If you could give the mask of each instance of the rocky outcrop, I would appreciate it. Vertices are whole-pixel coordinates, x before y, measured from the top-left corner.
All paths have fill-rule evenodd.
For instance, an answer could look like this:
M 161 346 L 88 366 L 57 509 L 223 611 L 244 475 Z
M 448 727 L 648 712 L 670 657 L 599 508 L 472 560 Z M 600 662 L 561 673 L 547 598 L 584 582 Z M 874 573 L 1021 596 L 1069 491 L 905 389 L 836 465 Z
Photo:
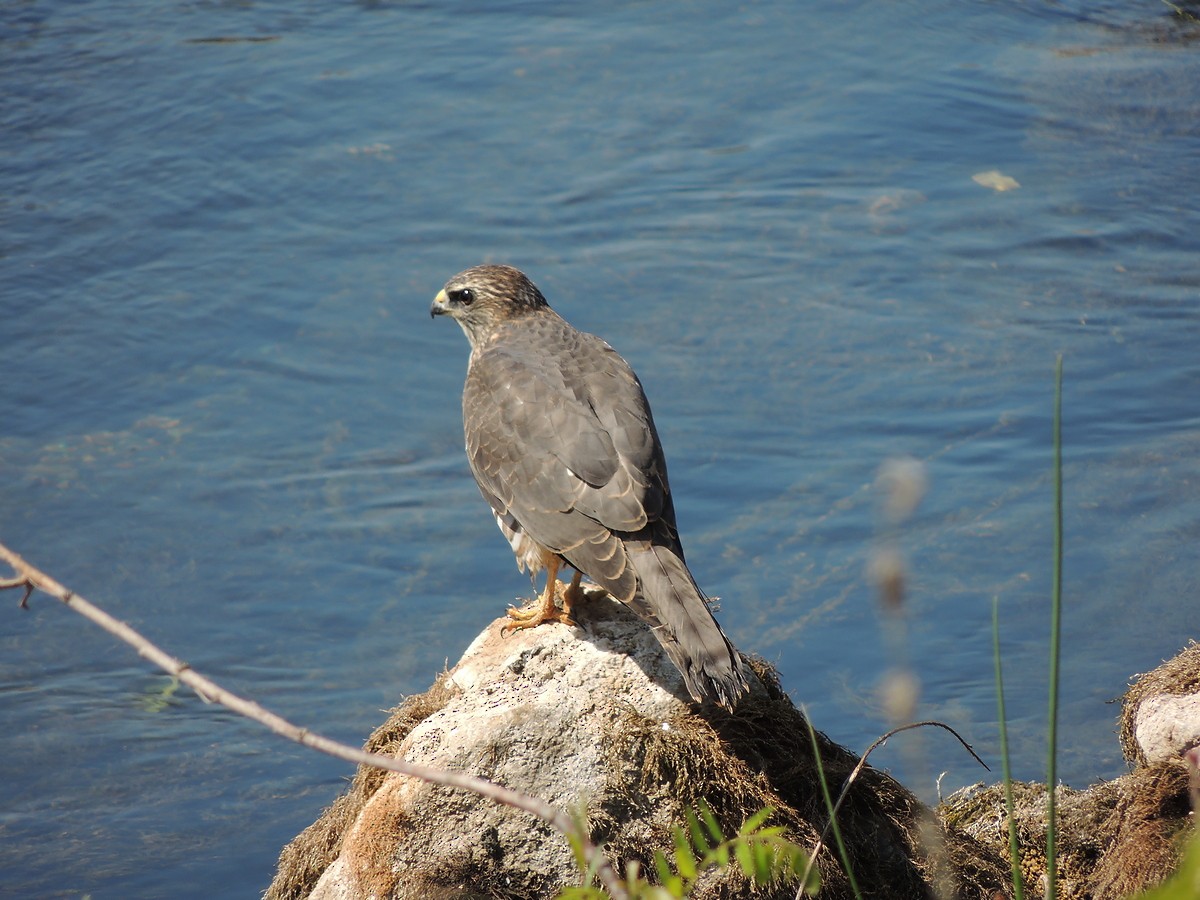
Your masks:
M 1058 815 L 1058 892 L 1064 900 L 1120 900 L 1159 884 L 1176 868 L 1183 843 L 1191 831 L 1189 786 L 1193 773 L 1184 755 L 1200 741 L 1200 647 L 1194 643 L 1156 669 L 1137 678 L 1125 695 L 1120 722 L 1121 747 L 1132 770 L 1127 775 L 1078 791 L 1060 785 L 1055 792 Z M 1002 785 L 980 785 L 953 794 L 939 810 L 947 821 L 971 834 L 998 856 L 1008 858 L 1008 818 Z M 1046 880 L 1046 785 L 1035 783 L 1014 783 L 1014 811 L 1026 896 L 1042 897 Z
M 733 713 L 691 704 L 677 671 L 643 623 L 597 591 L 576 608 L 578 627 L 555 624 L 503 636 L 504 619 L 492 623 L 426 693 L 406 699 L 370 738 L 367 749 L 484 777 L 550 802 L 581 817 L 619 870 L 631 859 L 650 865 L 654 849 L 671 850 L 671 830 L 688 808 L 707 801 L 728 834 L 763 806 L 801 845 L 814 847 L 827 818 L 807 724 L 764 662 L 748 662 L 752 690 Z M 452 897 L 547 898 L 581 879 L 566 840 L 526 814 L 468 794 L 364 767 L 343 796 L 284 850 L 267 898 L 379 898 L 385 900 Z M 899 782 L 867 766 L 855 781 L 838 819 L 862 894 L 899 899 L 934 897 L 977 898 L 1007 896 L 1005 864 L 958 828 L 943 826 Z M 795 887 L 752 885 L 732 869 L 704 882 L 695 898 L 794 897 Z M 859 760 L 818 732 L 817 738 L 826 778 L 835 792 Z M 831 851 L 823 848 L 818 858 L 824 899 L 853 896 L 847 879 Z

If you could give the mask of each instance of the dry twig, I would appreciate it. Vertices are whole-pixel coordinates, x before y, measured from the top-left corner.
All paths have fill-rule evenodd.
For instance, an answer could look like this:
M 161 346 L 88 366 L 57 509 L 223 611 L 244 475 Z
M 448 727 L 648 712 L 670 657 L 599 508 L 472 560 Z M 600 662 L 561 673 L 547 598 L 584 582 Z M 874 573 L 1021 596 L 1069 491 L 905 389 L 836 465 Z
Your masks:
M 598 879 L 613 900 L 627 900 L 628 895 L 615 872 L 602 852 L 567 814 L 542 800 L 524 795 L 481 778 L 434 768 L 364 751 L 338 742 L 293 724 L 259 705 L 229 691 L 190 668 L 188 664 L 169 655 L 135 630 L 64 586 L 0 543 L 0 557 L 14 569 L 15 577 L 0 579 L 0 590 L 23 587 L 26 591 L 19 605 L 26 608 L 29 597 L 35 589 L 53 596 L 75 611 L 131 646 L 142 656 L 193 689 L 206 702 L 219 704 L 262 724 L 275 733 L 308 747 L 355 764 L 374 766 L 433 783 L 469 791 L 489 800 L 522 810 L 544 821 L 579 846 Z

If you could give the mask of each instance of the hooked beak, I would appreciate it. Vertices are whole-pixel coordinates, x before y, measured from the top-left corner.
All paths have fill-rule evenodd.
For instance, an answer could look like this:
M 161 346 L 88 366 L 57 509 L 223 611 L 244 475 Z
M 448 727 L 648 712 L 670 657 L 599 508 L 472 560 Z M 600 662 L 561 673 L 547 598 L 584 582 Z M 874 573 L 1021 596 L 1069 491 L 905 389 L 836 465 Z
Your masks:
M 449 302 L 445 289 L 439 291 L 432 302 L 430 309 L 431 318 L 441 315 L 449 314 L 448 302 Z

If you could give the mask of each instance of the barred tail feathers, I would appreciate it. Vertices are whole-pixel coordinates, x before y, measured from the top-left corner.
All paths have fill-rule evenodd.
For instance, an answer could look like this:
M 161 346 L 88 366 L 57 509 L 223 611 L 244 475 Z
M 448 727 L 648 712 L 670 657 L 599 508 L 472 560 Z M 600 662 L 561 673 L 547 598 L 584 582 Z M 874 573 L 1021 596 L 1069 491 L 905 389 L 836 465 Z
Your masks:
M 690 695 L 698 702 L 710 698 L 731 711 L 740 697 L 749 690 L 740 656 L 721 629 L 682 557 L 669 546 L 647 542 L 627 542 L 626 550 L 640 585 L 640 595 L 629 605 L 651 621 L 652 629 L 668 656 L 680 671 Z

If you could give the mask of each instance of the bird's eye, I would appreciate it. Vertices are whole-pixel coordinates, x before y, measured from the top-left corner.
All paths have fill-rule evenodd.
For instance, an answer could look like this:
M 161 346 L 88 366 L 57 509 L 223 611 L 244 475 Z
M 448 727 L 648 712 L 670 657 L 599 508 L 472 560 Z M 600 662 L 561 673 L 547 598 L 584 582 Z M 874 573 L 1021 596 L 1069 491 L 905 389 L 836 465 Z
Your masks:
M 453 290 L 449 294 L 450 299 L 454 302 L 462 305 L 467 306 L 474 302 L 475 296 L 472 290 L 468 288 Z

